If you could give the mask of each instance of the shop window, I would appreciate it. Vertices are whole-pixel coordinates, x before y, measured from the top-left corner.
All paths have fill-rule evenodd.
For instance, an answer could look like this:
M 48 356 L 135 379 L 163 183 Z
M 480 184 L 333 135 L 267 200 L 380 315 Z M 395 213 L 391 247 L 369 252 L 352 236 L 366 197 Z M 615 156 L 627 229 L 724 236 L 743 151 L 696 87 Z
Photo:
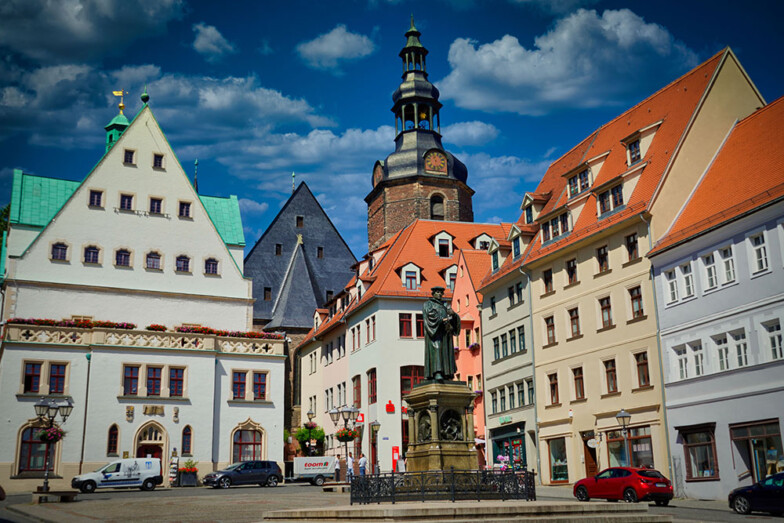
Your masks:
M 686 481 L 692 481 L 712 479 L 719 480 L 719 474 L 715 440 L 714 434 L 715 424 L 675 428 L 681 435 L 684 452 L 686 473 Z
M 609 431 L 607 434 L 607 441 L 609 460 L 610 467 L 624 466 L 630 465 L 633 467 L 654 467 L 652 444 L 649 425 L 642 427 L 627 429 L 628 433 L 626 445 L 624 443 L 624 438 L 621 430 Z M 628 456 L 631 456 L 631 462 L 628 461 Z
M 550 464 L 550 477 L 552 483 L 567 483 L 569 480 L 565 438 L 556 438 L 548 441 Z
M 234 433 L 233 440 L 233 463 L 237 463 L 242 461 L 257 460 L 262 458 L 262 434 L 256 430 L 238 430 Z
M 751 472 L 753 482 L 758 482 L 779 471 L 780 463 L 784 463 L 784 452 L 782 452 L 782 443 L 779 422 L 775 419 L 740 425 L 730 425 L 731 440 L 740 459 L 740 468 Z

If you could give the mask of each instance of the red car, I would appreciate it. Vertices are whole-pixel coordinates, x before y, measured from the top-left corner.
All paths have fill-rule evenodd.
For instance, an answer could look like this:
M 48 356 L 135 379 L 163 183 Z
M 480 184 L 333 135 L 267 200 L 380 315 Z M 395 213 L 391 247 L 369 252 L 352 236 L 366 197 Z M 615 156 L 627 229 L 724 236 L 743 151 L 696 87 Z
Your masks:
M 651 500 L 661 506 L 666 506 L 673 497 L 673 490 L 671 482 L 656 470 L 644 468 L 618 467 L 612 467 L 604 470 L 594 477 L 582 479 L 575 484 L 573 489 L 574 495 L 579 501 L 588 501 L 592 498 L 603 498 L 609 500 L 618 500 L 622 499 L 628 502 L 632 502 Z

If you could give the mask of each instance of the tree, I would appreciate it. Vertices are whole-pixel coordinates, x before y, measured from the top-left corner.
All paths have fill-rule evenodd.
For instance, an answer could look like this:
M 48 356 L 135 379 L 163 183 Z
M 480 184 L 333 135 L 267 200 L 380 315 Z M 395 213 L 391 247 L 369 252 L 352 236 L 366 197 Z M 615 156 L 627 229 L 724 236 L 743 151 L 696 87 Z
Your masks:
M 10 213 L 10 208 L 11 204 L 9 202 L 0 212 L 0 232 L 6 231 L 8 226 L 8 221 Z
M 299 442 L 301 447 L 304 449 L 307 447 L 308 438 L 316 440 L 318 444 L 323 443 L 325 437 L 325 433 L 323 428 L 317 426 L 316 428 L 309 430 L 305 427 L 301 427 L 296 431 L 295 437 Z

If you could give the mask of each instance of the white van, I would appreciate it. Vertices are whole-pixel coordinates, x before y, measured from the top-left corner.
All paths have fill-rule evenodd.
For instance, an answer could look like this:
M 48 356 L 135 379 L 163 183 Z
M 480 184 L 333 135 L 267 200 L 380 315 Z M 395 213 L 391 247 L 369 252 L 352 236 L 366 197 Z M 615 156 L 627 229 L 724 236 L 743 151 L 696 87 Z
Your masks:
M 313 485 L 320 486 L 324 485 L 325 479 L 334 477 L 335 467 L 337 458 L 333 456 L 329 457 L 322 456 L 320 457 L 294 457 L 294 476 L 290 479 L 294 481 L 305 480 L 309 480 Z
M 87 473 L 74 477 L 71 482 L 72 488 L 76 488 L 85 493 L 91 493 L 97 488 L 137 487 L 143 490 L 152 490 L 163 482 L 160 458 L 130 458 L 117 460 L 106 465 L 93 472 Z

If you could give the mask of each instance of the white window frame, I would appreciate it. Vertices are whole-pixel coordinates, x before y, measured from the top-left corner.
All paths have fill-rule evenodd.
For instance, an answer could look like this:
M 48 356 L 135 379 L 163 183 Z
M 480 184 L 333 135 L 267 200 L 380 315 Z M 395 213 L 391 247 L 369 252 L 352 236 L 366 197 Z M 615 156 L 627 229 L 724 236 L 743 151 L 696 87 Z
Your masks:
M 718 250 L 719 257 L 721 261 L 721 277 L 722 285 L 727 285 L 736 282 L 737 278 L 737 274 L 735 266 L 734 253 L 733 247 L 731 244 L 720 248 Z
M 767 237 L 767 231 L 763 229 L 757 231 L 751 232 L 747 234 L 747 239 L 749 250 L 749 265 L 752 278 L 770 272 L 770 262 L 768 248 L 769 243 Z M 755 245 L 754 240 L 761 237 L 762 241 L 760 245 Z M 760 268 L 762 262 L 764 266 Z
M 681 265 L 679 268 L 681 276 L 684 286 L 684 292 L 683 299 L 685 300 L 691 298 L 695 296 L 695 290 L 693 272 L 691 261 Z
M 689 378 L 688 352 L 685 345 L 674 346 L 672 350 L 674 354 L 673 361 L 673 376 L 680 380 L 684 380 Z
M 719 285 L 718 276 L 716 265 L 715 253 L 711 252 L 701 255 L 700 259 L 702 266 L 702 270 L 705 284 L 703 293 L 707 293 L 717 289 Z M 711 285 L 711 279 L 712 278 L 713 282 Z
M 666 304 L 672 304 L 679 302 L 679 294 L 677 276 L 675 269 L 671 269 L 671 270 L 663 272 L 664 278 L 667 285 L 666 295 L 667 297 Z
M 729 354 L 729 349 L 728 336 L 726 333 L 722 333 L 713 337 L 712 340 L 716 348 L 718 371 L 727 371 L 732 368 L 730 355 Z
M 748 349 L 748 342 L 744 329 L 740 329 L 729 333 L 733 340 L 733 346 L 735 350 L 736 363 L 738 368 L 749 366 Z
M 695 377 L 706 375 L 705 358 L 704 348 L 700 340 L 694 342 L 690 342 L 688 346 L 692 354 L 692 359 L 694 366 L 694 373 Z
M 765 344 L 769 350 L 765 359 L 769 358 L 773 361 L 784 359 L 784 339 L 782 333 L 781 324 L 779 320 L 774 320 L 769 322 L 763 323 L 763 325 L 767 339 L 767 343 Z

